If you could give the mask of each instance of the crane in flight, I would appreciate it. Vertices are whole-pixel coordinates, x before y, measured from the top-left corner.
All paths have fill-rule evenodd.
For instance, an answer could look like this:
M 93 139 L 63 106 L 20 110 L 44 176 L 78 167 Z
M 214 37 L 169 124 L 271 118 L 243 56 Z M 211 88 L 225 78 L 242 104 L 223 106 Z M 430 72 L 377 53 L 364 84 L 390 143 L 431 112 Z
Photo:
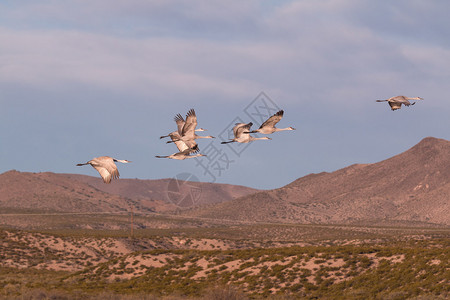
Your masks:
M 174 119 L 177 125 L 177 131 L 175 131 L 163 136 L 160 136 L 160 139 L 168 137 L 170 137 L 171 134 L 178 133 L 180 134 L 182 131 L 184 124 L 185 126 L 185 121 L 181 114 L 177 114 Z M 201 132 L 206 131 L 208 130 L 201 128 L 200 128 L 193 130 L 196 132 Z
M 181 139 L 181 137 L 177 131 L 173 132 L 168 135 L 175 144 L 179 151 L 179 152 L 166 156 L 155 156 L 158 158 L 167 158 L 179 160 L 183 160 L 189 158 L 205 156 L 207 156 L 199 153 L 198 154 L 199 150 L 198 145 L 195 141 L 196 140 L 189 140 L 185 141 Z M 194 155 L 192 155 L 194 153 L 198 153 Z
M 296 129 L 292 127 L 282 128 L 278 128 L 274 126 L 282 119 L 282 118 L 284 114 L 284 110 L 279 111 L 269 118 L 257 129 L 246 133 L 254 133 L 271 134 L 275 132 L 282 131 L 290 130 L 294 130 Z
M 215 138 L 212 136 L 200 136 L 196 134 L 195 133 L 195 129 L 198 123 L 197 120 L 196 114 L 194 110 L 195 109 L 190 109 L 187 114 L 186 116 L 186 120 L 185 121 L 179 113 L 175 118 L 176 124 L 177 122 L 178 131 L 180 138 L 178 139 L 185 141 L 185 142 L 192 141 L 196 139 L 205 138 Z M 167 143 L 171 143 L 175 142 L 173 139 L 172 141 L 168 141 Z
M 410 103 L 409 99 L 410 100 L 423 100 L 423 98 L 419 97 L 412 97 L 400 96 L 396 96 L 388 99 L 380 100 L 376 100 L 376 102 L 388 102 L 388 103 L 390 106 L 392 111 L 394 111 L 398 109 L 400 109 L 402 104 L 406 106 L 414 105 L 415 103 L 416 102 Z
M 180 151 L 167 156 L 156 156 L 154 157 L 161 158 L 167 158 L 171 159 L 182 160 L 190 158 L 205 156 L 207 156 L 203 154 L 199 153 L 198 154 L 199 150 L 197 143 L 193 148 L 187 148 L 184 150 L 182 150 L 179 148 Z M 198 153 L 194 155 L 190 155 L 194 153 Z M 179 141 L 175 142 L 176 143 Z
M 128 163 L 132 161 L 125 160 L 121 160 L 117 159 L 107 156 L 100 156 L 102 157 L 97 157 L 85 163 L 80 163 L 75 166 L 90 165 L 97 170 L 105 183 L 109 184 L 111 181 L 111 179 L 118 179 L 120 174 L 116 165 L 115 162 Z
M 243 143 L 248 143 L 257 140 L 269 140 L 272 138 L 266 137 L 257 138 L 250 135 L 249 132 L 250 129 L 253 124 L 252 122 L 249 123 L 236 123 L 233 129 L 234 138 L 232 140 L 228 141 L 221 142 L 221 144 L 225 144 L 234 142 Z

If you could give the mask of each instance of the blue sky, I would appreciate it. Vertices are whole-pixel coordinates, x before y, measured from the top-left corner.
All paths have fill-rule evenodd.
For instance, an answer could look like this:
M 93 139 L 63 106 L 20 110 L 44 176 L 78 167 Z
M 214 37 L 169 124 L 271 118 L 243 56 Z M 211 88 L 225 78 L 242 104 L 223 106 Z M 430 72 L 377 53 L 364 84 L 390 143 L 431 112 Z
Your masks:
M 266 189 L 280 187 L 306 174 L 334 170 L 356 163 L 373 163 L 403 152 L 427 136 L 450 139 L 450 38 L 449 1 L 358 1 L 354 0 L 282 1 L 275 5 L 268 1 L 153 1 L 133 0 L 55 1 L 0 1 L 0 172 L 11 170 L 38 172 L 77 173 L 98 176 L 94 169 L 74 165 L 102 155 L 131 160 L 133 164 L 119 165 L 121 178 L 157 179 L 173 177 L 181 173 L 192 173 L 202 181 L 237 184 Z M 200 149 L 211 155 L 201 161 L 205 169 L 194 159 L 180 161 L 157 159 L 154 155 L 166 155 L 176 152 L 175 146 L 163 143 L 158 137 L 176 129 L 172 118 L 178 113 L 185 114 L 191 107 L 196 110 L 200 126 L 209 130 L 198 134 L 219 136 L 237 117 L 246 122 L 252 121 L 245 108 L 261 101 L 261 94 L 286 113 L 278 127 L 294 126 L 297 130 L 273 134 L 270 141 L 256 141 L 238 154 L 231 148 L 220 144 L 220 139 L 199 141 Z M 386 103 L 376 103 L 375 99 L 385 99 L 396 95 L 419 96 L 426 100 L 392 113 Z

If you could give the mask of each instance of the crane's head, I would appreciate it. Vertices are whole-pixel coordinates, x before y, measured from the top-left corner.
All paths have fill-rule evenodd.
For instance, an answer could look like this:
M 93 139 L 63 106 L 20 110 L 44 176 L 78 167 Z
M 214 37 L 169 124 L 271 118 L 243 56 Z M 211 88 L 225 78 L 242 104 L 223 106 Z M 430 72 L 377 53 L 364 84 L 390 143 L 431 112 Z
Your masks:
M 288 130 L 296 130 L 296 129 L 292 127 L 288 127 Z

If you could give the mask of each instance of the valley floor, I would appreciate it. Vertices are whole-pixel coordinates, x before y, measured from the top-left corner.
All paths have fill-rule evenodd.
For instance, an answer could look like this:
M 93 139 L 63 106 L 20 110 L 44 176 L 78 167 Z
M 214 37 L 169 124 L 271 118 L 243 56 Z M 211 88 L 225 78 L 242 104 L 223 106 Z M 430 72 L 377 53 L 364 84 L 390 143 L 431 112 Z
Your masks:
M 435 227 L 390 227 L 272 224 L 222 224 L 200 221 L 160 217 L 160 228 L 133 230 L 133 238 L 125 227 L 112 230 L 43 226 L 31 230 L 7 225 L 0 229 L 0 299 L 156 299 L 162 298 L 225 299 L 270 298 L 281 299 L 447 299 L 450 295 L 450 229 Z M 90 216 L 97 219 L 97 225 L 110 220 L 109 216 Z M 116 218 L 118 223 L 127 221 Z

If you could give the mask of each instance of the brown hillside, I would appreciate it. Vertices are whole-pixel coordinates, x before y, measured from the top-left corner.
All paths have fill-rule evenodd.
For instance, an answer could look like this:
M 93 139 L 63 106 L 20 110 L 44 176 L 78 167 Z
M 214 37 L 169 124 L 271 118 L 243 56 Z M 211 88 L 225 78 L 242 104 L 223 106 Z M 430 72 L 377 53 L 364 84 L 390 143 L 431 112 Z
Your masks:
M 66 176 L 52 173 L 29 173 L 14 171 L 8 171 L 0 175 L 0 208 L 27 209 L 49 211 L 82 212 L 115 212 L 128 211 L 129 207 L 129 201 L 123 197 L 106 193 L 98 190 L 90 186 L 78 181 L 72 180 Z
M 8 171 L 0 175 L 0 208 L 41 210 L 49 211 L 84 212 L 122 212 L 129 211 L 132 205 L 135 212 L 164 211 L 173 210 L 179 207 L 184 207 L 223 202 L 258 191 L 254 189 L 235 185 L 189 182 L 184 185 L 167 179 L 155 180 L 122 179 L 116 180 L 110 184 L 104 184 L 100 178 L 82 175 L 70 174 L 57 174 L 49 172 L 41 173 L 33 173 L 13 171 Z
M 121 179 L 116 181 L 112 184 L 105 184 L 98 178 L 88 176 L 73 174 L 64 174 L 70 178 L 83 182 L 101 191 L 140 201 L 142 203 L 149 201 L 161 201 L 166 203 L 177 204 L 178 206 L 185 207 L 223 202 L 259 191 L 255 189 L 243 186 L 224 184 L 196 182 L 188 182 L 184 184 L 171 179 L 146 180 L 132 179 Z
M 190 215 L 205 217 L 212 217 L 228 219 L 278 222 L 330 223 L 379 222 L 393 221 L 426 222 L 450 225 L 450 141 L 429 137 L 405 152 L 378 163 L 362 165 L 353 165 L 331 173 L 312 174 L 301 178 L 279 189 L 261 192 L 207 208 L 190 211 Z

